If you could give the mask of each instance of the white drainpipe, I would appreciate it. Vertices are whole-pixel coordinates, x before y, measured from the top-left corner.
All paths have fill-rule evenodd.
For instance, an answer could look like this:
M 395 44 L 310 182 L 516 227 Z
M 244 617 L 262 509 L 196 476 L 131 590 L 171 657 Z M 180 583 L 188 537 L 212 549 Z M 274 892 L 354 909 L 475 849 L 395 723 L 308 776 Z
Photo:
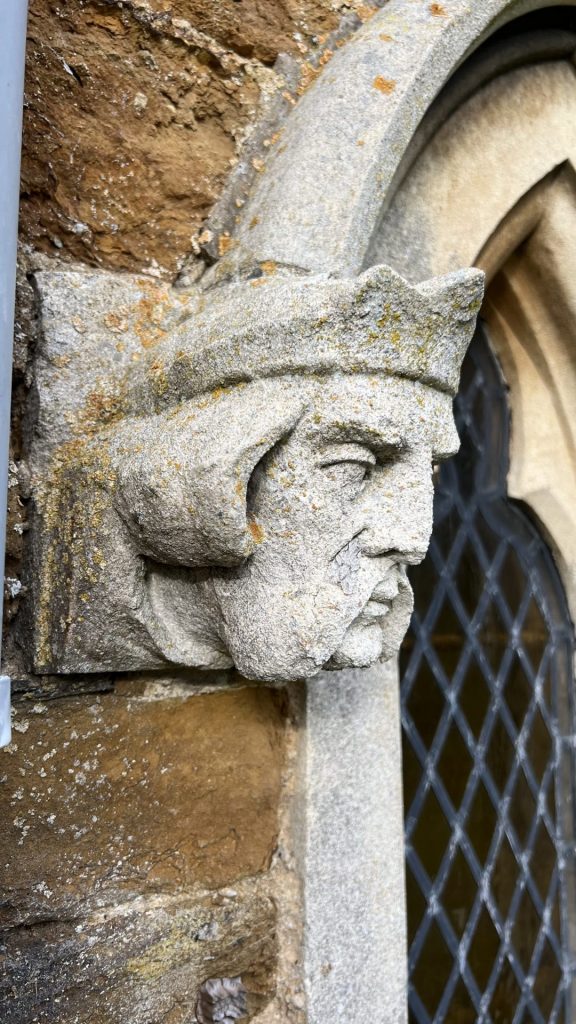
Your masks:
M 28 0 L 0 0 L 0 296 L 0 567 L 5 567 L 6 499 L 8 480 L 8 463 L 14 314 L 20 164 L 26 30 Z M 10 743 L 10 678 L 0 675 L 0 747 Z M 0 619 L 4 592 L 0 587 Z

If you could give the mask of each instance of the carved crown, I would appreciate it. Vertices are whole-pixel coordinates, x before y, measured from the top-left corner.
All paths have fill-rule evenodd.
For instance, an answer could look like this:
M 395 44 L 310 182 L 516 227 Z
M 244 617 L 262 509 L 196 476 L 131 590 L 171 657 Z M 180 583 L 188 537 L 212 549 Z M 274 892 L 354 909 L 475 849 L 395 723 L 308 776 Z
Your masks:
M 232 285 L 200 297 L 197 311 L 171 333 L 171 337 L 144 362 L 129 383 L 129 404 L 133 411 L 153 410 L 218 388 L 260 379 L 291 374 L 322 375 L 335 372 L 395 375 L 418 381 L 454 395 L 458 388 L 460 367 L 482 299 L 484 277 L 481 271 L 469 268 L 413 287 L 388 266 L 376 266 L 354 279 L 264 277 Z

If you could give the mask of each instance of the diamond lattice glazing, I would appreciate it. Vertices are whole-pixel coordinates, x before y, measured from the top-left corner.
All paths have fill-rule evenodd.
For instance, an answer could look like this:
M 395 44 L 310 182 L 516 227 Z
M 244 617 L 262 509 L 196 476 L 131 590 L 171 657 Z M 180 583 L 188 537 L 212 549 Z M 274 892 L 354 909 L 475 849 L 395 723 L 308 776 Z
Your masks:
M 417 603 L 402 655 L 402 681 L 410 970 L 410 1020 L 462 1024 L 550 1024 L 573 1019 L 570 994 L 573 971 L 568 911 L 573 876 L 574 794 L 572 627 L 558 575 L 547 547 L 526 512 L 506 496 L 509 425 L 506 388 L 485 336 L 479 332 L 466 358 L 455 414 L 462 444 L 458 456 L 440 468 L 436 495 L 434 532 L 427 560 L 411 574 Z

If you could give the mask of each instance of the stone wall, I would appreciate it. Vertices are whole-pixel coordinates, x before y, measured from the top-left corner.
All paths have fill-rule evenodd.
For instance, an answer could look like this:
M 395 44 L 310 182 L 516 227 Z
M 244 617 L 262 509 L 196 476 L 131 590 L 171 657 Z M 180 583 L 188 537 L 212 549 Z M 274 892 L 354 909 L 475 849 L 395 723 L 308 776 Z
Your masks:
M 281 834 L 294 728 L 286 697 L 263 688 L 247 687 L 200 693 L 205 678 L 35 678 L 29 674 L 25 648 L 14 646 L 13 621 L 25 611 L 26 584 L 25 557 L 29 491 L 25 459 L 33 415 L 29 391 L 35 334 L 35 307 L 30 275 L 35 267 L 62 263 L 141 272 L 171 280 L 199 250 L 198 235 L 257 122 L 290 109 L 321 67 L 329 35 L 345 16 L 370 17 L 374 5 L 320 0 L 30 0 L 22 180 L 21 237 L 7 562 L 5 670 L 15 679 L 15 726 L 13 746 L 0 753 L 0 893 L 0 1001 L 5 1024 L 118 1024 L 181 1024 L 192 1020 L 197 988 L 206 978 L 241 974 L 248 988 L 250 1017 L 267 1023 L 301 1020 L 302 1000 L 298 979 L 298 943 L 291 917 L 298 894 Z M 249 166 L 257 174 L 270 139 L 263 136 Z M 280 931 L 285 933 L 279 948 L 277 901 L 286 901 Z M 279 53 L 290 54 L 291 61 L 275 67 Z
M 0 825 L 3 868 L 1 923 L 4 947 L 0 991 L 3 1022 L 53 1021 L 58 1024 L 114 1024 L 118 1021 L 190 1021 L 198 988 L 208 976 L 243 976 L 253 1013 L 274 996 L 276 958 L 275 909 L 267 876 L 276 847 L 284 727 L 282 707 L 273 692 L 251 688 L 209 696 L 179 697 L 134 685 L 116 687 L 114 693 L 46 701 L 18 702 L 13 744 L 3 756 Z
M 280 52 L 297 57 L 306 72 L 329 32 L 336 28 L 343 13 L 355 7 L 365 17 L 372 11 L 367 4 L 346 4 L 333 0 L 159 0 L 32 0 L 27 68 L 22 215 L 23 239 L 45 252 L 107 267 L 172 274 L 191 250 L 191 240 L 219 194 L 263 103 L 286 85 L 273 67 Z

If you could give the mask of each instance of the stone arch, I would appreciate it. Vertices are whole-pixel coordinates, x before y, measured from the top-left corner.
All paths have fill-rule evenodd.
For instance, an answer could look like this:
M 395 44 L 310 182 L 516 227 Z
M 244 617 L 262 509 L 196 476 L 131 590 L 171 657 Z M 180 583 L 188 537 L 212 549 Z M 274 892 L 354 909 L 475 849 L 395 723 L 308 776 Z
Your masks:
M 366 261 L 372 237 L 394 190 L 403 160 L 422 120 L 441 90 L 465 60 L 484 40 L 512 19 L 551 6 L 539 0 L 488 0 L 480 5 L 461 0 L 445 5 L 412 0 L 390 0 L 331 59 L 314 85 L 305 93 L 285 125 L 280 138 L 252 192 L 235 235 L 235 250 L 219 262 L 216 274 L 219 280 L 271 260 L 286 268 L 342 276 L 356 275 Z M 574 7 L 574 0 L 565 0 L 554 7 Z
M 492 71 L 483 78 L 481 50 L 451 78 L 444 91 L 420 124 L 388 194 L 381 221 L 374 232 L 365 263 L 386 261 L 411 280 L 450 269 L 454 265 L 473 263 L 485 269 L 488 287 L 483 313 L 508 385 L 512 422 L 507 494 L 530 508 L 553 552 L 574 620 L 576 601 L 575 499 L 576 457 L 573 415 L 576 397 L 575 343 L 576 272 L 574 166 L 576 78 L 572 61 L 576 36 L 565 37 L 565 52 L 558 36 L 548 38 L 549 50 L 533 39 L 517 44 L 517 63 L 509 63 L 510 48 L 488 54 Z M 558 705 L 566 715 L 573 676 L 570 667 L 572 632 L 570 617 L 565 609 L 562 624 L 567 642 L 566 689 L 559 687 Z M 430 756 L 421 778 L 439 761 L 438 735 L 431 726 Z M 459 707 L 458 683 L 452 675 L 446 696 Z M 428 680 L 421 677 L 423 712 L 433 717 L 426 695 Z M 571 838 L 573 823 L 569 819 L 564 835 Z M 434 633 L 443 632 L 436 619 Z M 498 699 L 493 689 L 490 696 L 492 704 Z M 453 566 L 445 574 L 453 579 Z

